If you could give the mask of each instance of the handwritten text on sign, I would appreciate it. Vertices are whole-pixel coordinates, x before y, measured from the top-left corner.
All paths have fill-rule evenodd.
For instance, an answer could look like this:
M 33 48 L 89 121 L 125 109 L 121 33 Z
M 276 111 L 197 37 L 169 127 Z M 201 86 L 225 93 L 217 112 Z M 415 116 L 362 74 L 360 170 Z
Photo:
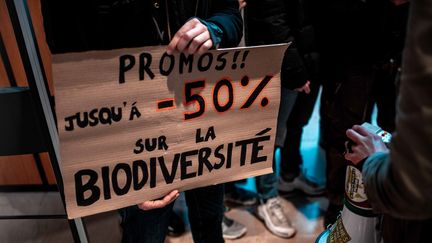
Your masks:
M 174 189 L 185 190 L 244 178 L 271 172 L 276 122 L 280 95 L 280 69 L 282 57 L 287 44 L 263 47 L 217 50 L 201 55 L 167 54 L 164 47 L 151 47 L 55 55 L 54 73 L 57 115 L 60 139 L 61 165 L 69 219 L 120 208 L 161 197 Z

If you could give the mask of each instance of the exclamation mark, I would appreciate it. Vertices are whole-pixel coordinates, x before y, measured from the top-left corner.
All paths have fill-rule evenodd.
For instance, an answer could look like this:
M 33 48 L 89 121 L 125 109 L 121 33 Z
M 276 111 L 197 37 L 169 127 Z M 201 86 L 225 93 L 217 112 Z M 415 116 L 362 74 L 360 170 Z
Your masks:
M 237 66 L 236 62 L 238 57 L 240 53 L 240 51 L 236 51 L 234 54 L 233 59 L 232 69 L 236 69 L 237 67 Z
M 242 62 L 240 66 L 241 69 L 242 67 L 242 70 L 245 66 L 245 62 L 246 58 L 248 55 L 249 51 L 247 49 L 243 54 Z

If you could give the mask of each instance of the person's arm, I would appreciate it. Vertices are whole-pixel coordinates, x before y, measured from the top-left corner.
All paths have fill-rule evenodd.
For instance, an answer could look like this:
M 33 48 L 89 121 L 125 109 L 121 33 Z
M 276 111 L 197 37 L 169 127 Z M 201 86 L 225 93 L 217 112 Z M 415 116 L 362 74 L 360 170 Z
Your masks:
M 282 64 L 281 71 L 281 85 L 286 88 L 291 90 L 295 90 L 295 91 L 308 93 L 310 92 L 307 72 L 301 57 L 296 47 L 289 46 L 285 52 Z
M 211 6 L 214 11 L 210 17 L 204 20 L 197 18 L 193 18 L 186 22 L 177 32 L 172 39 L 167 48 L 167 53 L 170 54 L 175 51 L 182 52 L 189 54 L 202 54 L 213 47 L 230 47 L 237 46 L 241 39 L 242 35 L 242 19 L 238 7 L 238 2 L 235 0 L 219 0 L 212 6 Z
M 375 210 L 383 213 L 387 213 L 393 216 L 408 219 L 426 219 L 432 217 L 432 67 L 432 2 L 424 0 L 412 1 L 407 39 L 404 55 L 402 79 L 398 104 L 398 113 L 396 121 L 396 133 L 392 140 L 389 154 L 376 153 L 367 159 L 363 168 L 363 179 L 368 199 Z
M 303 24 L 299 16 L 304 16 L 305 12 L 305 9 L 301 7 L 298 0 L 278 0 L 283 8 L 284 14 L 279 16 L 286 22 L 285 27 L 289 29 L 290 36 L 289 38 L 292 42 L 285 54 L 285 55 L 281 72 L 282 85 L 286 88 L 300 92 L 310 93 L 310 84 L 308 72 L 304 58 L 304 50 L 299 46 L 304 46 L 305 43 L 301 43 L 306 39 L 299 38 Z
M 295 89 L 295 91 L 299 92 L 303 92 L 307 94 L 309 94 L 311 90 L 310 89 L 310 82 L 308 79 L 307 81 L 302 87 L 298 88 Z
M 243 23 L 242 18 L 240 14 L 239 8 L 239 4 L 238 0 L 213 0 L 212 3 L 213 12 L 209 18 L 204 20 L 208 22 L 214 24 L 222 30 L 223 34 L 221 37 L 221 41 L 219 44 L 220 47 L 234 47 L 238 45 L 242 37 L 243 31 Z

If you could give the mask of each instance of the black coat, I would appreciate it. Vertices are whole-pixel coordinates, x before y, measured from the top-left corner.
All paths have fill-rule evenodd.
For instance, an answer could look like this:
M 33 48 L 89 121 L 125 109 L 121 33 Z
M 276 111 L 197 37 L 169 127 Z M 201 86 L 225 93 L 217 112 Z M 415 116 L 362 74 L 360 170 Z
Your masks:
M 308 42 L 313 42 L 313 35 L 304 39 L 303 31 L 308 24 L 308 22 L 305 17 L 305 9 L 300 5 L 305 1 L 301 0 L 248 0 L 247 3 L 245 20 L 246 24 L 246 43 L 249 45 L 265 45 L 292 42 L 291 46 L 286 51 L 282 65 L 281 72 L 281 81 L 282 86 L 291 89 L 302 87 L 311 78 L 306 67 L 304 57 L 315 51 Z
M 169 37 L 174 35 L 179 28 L 189 19 L 196 16 L 213 23 L 223 30 L 224 35 L 220 46 L 231 47 L 238 45 L 242 35 L 242 23 L 237 0 L 160 0 L 156 3 L 148 0 L 75 0 L 71 1 L 43 0 L 42 4 L 47 41 L 53 53 L 59 53 L 75 51 L 98 50 L 165 44 L 169 43 Z M 169 1 L 168 7 L 164 4 Z

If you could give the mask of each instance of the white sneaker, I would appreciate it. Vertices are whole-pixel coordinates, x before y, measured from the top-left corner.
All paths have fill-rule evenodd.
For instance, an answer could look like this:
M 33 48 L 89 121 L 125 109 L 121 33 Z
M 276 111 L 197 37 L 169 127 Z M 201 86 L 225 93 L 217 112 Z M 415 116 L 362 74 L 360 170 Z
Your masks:
M 308 180 L 301 174 L 300 175 L 296 177 L 293 181 L 290 182 L 286 181 L 281 177 L 279 178 L 278 189 L 280 191 L 285 192 L 287 193 L 292 192 L 295 190 L 299 190 L 303 191 L 306 195 L 312 196 L 316 196 L 323 195 L 325 191 L 325 187 L 312 182 Z
M 296 231 L 292 226 L 290 221 L 283 211 L 282 207 L 280 203 L 279 198 L 275 197 L 267 200 L 267 202 L 259 205 L 257 210 L 258 212 L 258 217 L 263 220 L 268 230 L 279 237 L 288 238 L 292 237 Z
M 222 226 L 223 238 L 226 239 L 232 240 L 240 238 L 247 233 L 247 228 L 242 224 L 229 218 L 224 215 L 222 223 Z

